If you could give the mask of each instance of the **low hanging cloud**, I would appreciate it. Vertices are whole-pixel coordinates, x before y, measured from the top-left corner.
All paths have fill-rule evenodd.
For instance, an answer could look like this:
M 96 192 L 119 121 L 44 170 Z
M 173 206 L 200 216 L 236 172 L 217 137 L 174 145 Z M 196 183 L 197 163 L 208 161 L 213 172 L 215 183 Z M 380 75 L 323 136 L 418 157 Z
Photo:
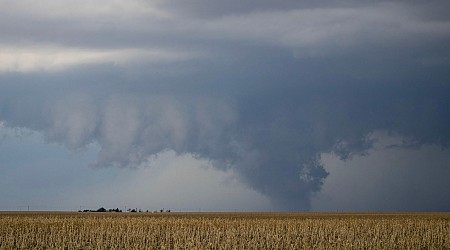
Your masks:
M 366 87 L 338 87 L 327 86 L 327 90 L 294 88 L 296 95 L 282 94 L 271 101 L 266 99 L 267 93 L 232 100 L 175 94 L 169 96 L 137 93 L 111 95 L 103 99 L 88 93 L 58 97 L 53 100 L 39 100 L 47 104 L 37 108 L 37 113 L 46 115 L 37 120 L 16 120 L 8 115 L 9 108 L 20 108 L 14 111 L 21 113 L 33 108 L 25 106 L 17 107 L 8 103 L 2 103 L 2 119 L 8 127 L 34 127 L 45 134 L 48 140 L 60 142 L 73 149 L 82 148 L 94 142 L 101 147 L 95 166 L 136 167 L 150 161 L 152 156 L 167 150 L 172 150 L 179 154 L 189 154 L 212 161 L 213 166 L 222 169 L 233 169 L 247 185 L 272 199 L 280 208 L 288 210 L 309 209 L 310 195 L 320 189 L 328 174 L 321 163 L 320 154 L 332 152 L 342 159 L 348 159 L 355 155 L 364 155 L 373 146 L 372 132 L 378 130 L 388 131 L 409 140 L 404 142 L 402 146 L 429 144 L 447 146 L 450 141 L 450 134 L 445 125 L 449 122 L 448 98 L 448 87 L 438 88 L 430 93 L 413 92 L 403 96 L 403 87 L 385 88 L 372 86 L 369 95 Z
M 103 27 L 91 26 L 77 15 L 91 15 L 82 10 L 76 15 L 33 16 L 57 30 L 67 29 L 72 32 L 55 33 L 44 35 L 22 32 L 25 26 L 19 25 L 17 30 L 4 28 L 6 36 L 0 40 L 0 51 L 14 60 L 1 59 L 0 121 L 7 127 L 23 127 L 42 132 L 48 141 L 60 143 L 76 151 L 94 143 L 100 147 L 94 166 L 135 167 L 145 165 L 157 154 L 168 150 L 208 160 L 215 168 L 233 171 L 249 187 L 270 198 L 279 210 L 310 210 L 311 195 L 319 191 L 329 175 L 320 157 L 330 152 L 343 161 L 368 154 L 377 140 L 371 136 L 374 131 L 384 131 L 404 139 L 400 147 L 431 145 L 448 147 L 450 142 L 450 94 L 449 75 L 445 69 L 448 65 L 448 41 L 450 37 L 448 18 L 432 18 L 443 2 L 430 3 L 425 14 L 417 3 L 345 4 L 315 4 L 298 6 L 292 2 L 275 6 L 267 2 L 262 9 L 242 8 L 242 12 L 227 8 L 209 13 L 155 1 L 133 1 L 163 15 L 144 14 L 130 7 L 123 12 L 124 16 L 114 19 L 114 12 L 108 7 L 97 19 L 106 21 Z M 57 53 L 51 53 L 43 46 L 32 49 L 29 45 L 37 40 L 39 44 L 58 43 Z M 19 36 L 24 40 L 19 49 L 6 50 Z M 9 16 L 11 23 L 28 23 Z M 67 26 L 54 25 L 56 20 L 64 20 Z M 98 34 L 87 38 L 75 34 Z M 31 53 L 33 59 L 17 56 Z

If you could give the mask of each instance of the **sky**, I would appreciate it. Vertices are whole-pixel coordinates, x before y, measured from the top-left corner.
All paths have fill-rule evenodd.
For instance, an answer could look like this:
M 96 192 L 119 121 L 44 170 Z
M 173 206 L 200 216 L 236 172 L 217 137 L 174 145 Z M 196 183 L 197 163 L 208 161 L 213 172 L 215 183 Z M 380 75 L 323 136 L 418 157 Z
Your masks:
M 29 1 L 0 0 L 0 204 L 0 210 L 68 210 L 110 208 L 170 209 L 174 211 L 450 211 L 450 38 L 450 3 L 445 0 L 415 1 L 302 1 L 112 0 L 55 0 Z

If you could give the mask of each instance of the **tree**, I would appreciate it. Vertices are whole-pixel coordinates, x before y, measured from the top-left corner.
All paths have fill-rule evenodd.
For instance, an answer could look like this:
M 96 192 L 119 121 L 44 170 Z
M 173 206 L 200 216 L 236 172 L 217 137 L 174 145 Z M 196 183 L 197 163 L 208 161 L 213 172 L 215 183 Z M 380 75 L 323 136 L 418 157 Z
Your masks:
M 104 212 L 108 211 L 104 208 L 103 207 L 99 208 L 96 212 Z

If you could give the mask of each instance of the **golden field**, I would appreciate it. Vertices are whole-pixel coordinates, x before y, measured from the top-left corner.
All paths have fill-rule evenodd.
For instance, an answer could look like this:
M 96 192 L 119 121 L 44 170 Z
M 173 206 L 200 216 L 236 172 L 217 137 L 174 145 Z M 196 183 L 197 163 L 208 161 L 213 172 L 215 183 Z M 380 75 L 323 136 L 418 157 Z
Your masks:
M 35 212 L 0 212 L 0 249 L 450 249 L 450 213 L 154 213 L 65 213 Z

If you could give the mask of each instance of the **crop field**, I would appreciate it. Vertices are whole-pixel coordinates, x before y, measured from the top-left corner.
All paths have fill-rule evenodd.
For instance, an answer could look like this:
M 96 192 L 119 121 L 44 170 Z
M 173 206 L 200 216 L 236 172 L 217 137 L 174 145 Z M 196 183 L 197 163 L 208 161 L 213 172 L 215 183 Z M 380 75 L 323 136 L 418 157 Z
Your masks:
M 0 212 L 0 249 L 450 249 L 450 213 L 71 213 L 31 212 Z

